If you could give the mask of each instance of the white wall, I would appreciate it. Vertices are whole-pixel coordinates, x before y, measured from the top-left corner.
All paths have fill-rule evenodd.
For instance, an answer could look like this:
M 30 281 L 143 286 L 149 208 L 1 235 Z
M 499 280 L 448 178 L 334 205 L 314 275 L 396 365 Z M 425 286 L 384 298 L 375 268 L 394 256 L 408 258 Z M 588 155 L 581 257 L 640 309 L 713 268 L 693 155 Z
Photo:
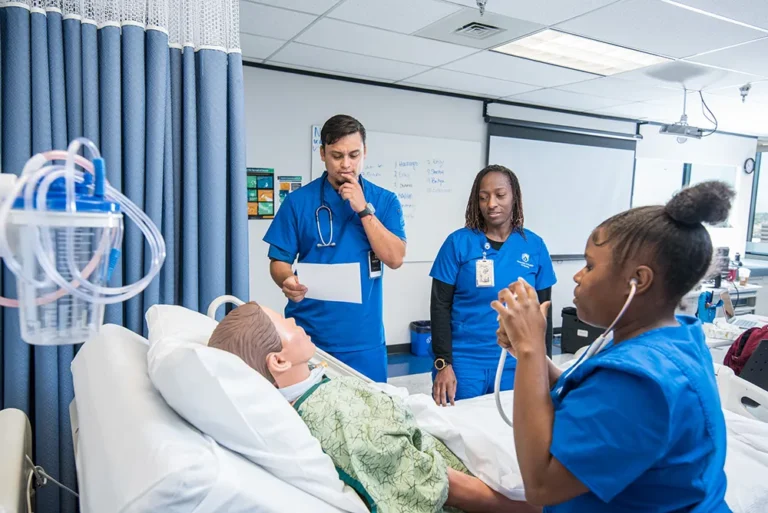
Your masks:
M 736 198 L 733 205 L 730 221 L 731 228 L 709 228 L 714 245 L 730 247 L 732 256 L 737 252 L 743 256 L 745 252 L 753 180 L 754 174 L 748 175 L 743 172 L 743 164 L 746 159 L 755 156 L 757 144 L 756 138 L 751 138 L 721 134 L 717 134 L 701 139 L 689 139 L 685 144 L 679 144 L 673 136 L 660 134 L 658 125 L 643 125 L 641 128 L 642 140 L 638 142 L 636 158 L 641 159 L 657 159 L 687 163 L 711 166 L 730 166 L 734 168 Z
M 322 123 L 333 114 L 346 113 L 361 119 L 367 130 L 479 141 L 483 144 L 476 168 L 466 170 L 474 174 L 484 166 L 486 150 L 486 126 L 482 117 L 482 102 L 312 77 L 275 71 L 246 67 L 244 71 L 245 89 L 247 166 L 274 168 L 276 175 L 303 175 L 306 184 L 310 176 L 310 126 Z M 755 154 L 756 139 L 716 134 L 699 141 L 691 140 L 680 146 L 673 137 L 660 135 L 656 125 L 644 125 L 641 132 L 645 138 L 637 144 L 637 158 L 738 167 L 736 178 L 737 197 L 731 219 L 734 228 L 711 230 L 715 245 L 730 246 L 733 253 L 744 253 L 751 194 L 752 176 L 739 171 L 745 159 Z M 387 270 L 384 283 L 384 320 L 388 344 L 400 344 L 409 342 L 408 321 L 429 318 L 430 263 L 407 263 L 397 271 Z M 249 224 L 251 269 L 250 274 L 251 298 L 279 310 L 283 308 L 286 300 L 270 278 L 268 270 L 267 246 L 262 240 L 270 221 L 251 220 Z M 561 326 L 561 308 L 571 305 L 574 273 L 583 265 L 583 261 L 554 262 L 559 283 L 553 288 L 553 318 L 555 326 Z M 565 125 L 586 124 L 580 117 L 543 111 L 548 113 L 546 122 Z M 534 120 L 527 109 L 518 109 L 514 114 L 519 118 Z M 463 210 L 466 205 L 456 205 Z
M 481 102 L 339 81 L 246 67 L 244 71 L 245 89 L 247 166 L 275 168 L 275 175 L 303 175 L 306 184 L 310 176 L 311 142 L 310 129 L 313 124 L 320 124 L 333 115 L 343 113 L 356 117 L 364 124 L 367 130 L 478 141 L 483 145 L 475 168 L 465 170 L 475 175 L 485 164 L 486 131 Z M 409 342 L 408 321 L 429 318 L 430 263 L 406 263 L 398 271 L 386 270 L 384 282 L 384 320 L 388 344 L 400 344 Z M 269 225 L 268 220 L 250 220 L 249 224 L 251 269 L 250 274 L 251 298 L 281 311 L 287 301 L 269 276 L 267 253 L 268 246 L 262 239 Z M 464 210 L 465 205 L 455 205 L 459 209 Z

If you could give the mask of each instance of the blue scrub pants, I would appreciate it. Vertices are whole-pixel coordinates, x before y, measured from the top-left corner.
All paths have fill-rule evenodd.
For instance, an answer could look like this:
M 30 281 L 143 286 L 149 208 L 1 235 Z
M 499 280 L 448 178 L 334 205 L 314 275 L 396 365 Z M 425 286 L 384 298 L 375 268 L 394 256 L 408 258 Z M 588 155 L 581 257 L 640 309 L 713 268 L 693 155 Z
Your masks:
M 495 383 L 496 367 L 492 368 L 486 368 L 463 365 L 459 364 L 458 366 L 454 363 L 453 369 L 457 380 L 457 387 L 455 400 L 467 399 L 493 393 Z M 512 390 L 514 386 L 515 368 L 506 367 L 502 375 L 500 391 Z M 434 382 L 437 371 L 433 369 L 432 374 Z
M 375 348 L 356 351 L 340 352 L 327 352 L 339 360 L 376 382 L 387 383 L 387 352 L 386 345 L 383 344 Z

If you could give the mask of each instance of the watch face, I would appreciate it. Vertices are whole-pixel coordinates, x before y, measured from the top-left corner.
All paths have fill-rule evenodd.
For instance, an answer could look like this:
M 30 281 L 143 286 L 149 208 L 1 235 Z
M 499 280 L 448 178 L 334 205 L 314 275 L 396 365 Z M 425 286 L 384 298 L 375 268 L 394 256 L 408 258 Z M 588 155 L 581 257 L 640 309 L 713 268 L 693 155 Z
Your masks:
M 754 171 L 755 165 L 755 160 L 751 158 L 749 158 L 745 161 L 744 166 L 744 171 L 748 174 L 752 173 Z

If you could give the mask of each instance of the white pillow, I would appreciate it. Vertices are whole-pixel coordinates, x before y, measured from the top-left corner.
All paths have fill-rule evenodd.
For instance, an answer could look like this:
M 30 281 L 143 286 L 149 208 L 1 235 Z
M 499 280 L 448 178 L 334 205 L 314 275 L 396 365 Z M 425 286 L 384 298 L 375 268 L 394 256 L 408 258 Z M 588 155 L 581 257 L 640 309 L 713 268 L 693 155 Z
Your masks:
M 148 364 L 150 379 L 166 401 L 178 414 L 222 445 L 244 456 L 279 478 L 344 511 L 366 513 L 367 509 L 357 494 L 340 480 L 333 464 L 297 413 L 272 384 L 234 355 L 224 351 L 207 347 L 207 341 L 216 325 L 214 321 L 196 312 L 178 307 L 154 306 L 147 312 L 150 346 Z
M 148 310 L 145 316 L 149 332 L 148 338 L 150 347 L 154 345 L 158 340 L 171 338 L 184 341 L 207 345 L 210 337 L 219 323 L 207 316 L 180 306 L 170 305 L 155 305 Z

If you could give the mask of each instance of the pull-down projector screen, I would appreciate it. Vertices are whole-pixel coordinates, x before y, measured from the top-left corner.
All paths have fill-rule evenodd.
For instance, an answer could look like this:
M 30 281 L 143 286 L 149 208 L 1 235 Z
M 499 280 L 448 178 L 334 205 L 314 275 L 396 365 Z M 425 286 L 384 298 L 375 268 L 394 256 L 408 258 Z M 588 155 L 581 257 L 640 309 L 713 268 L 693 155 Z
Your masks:
M 552 255 L 565 256 L 583 255 L 587 238 L 595 227 L 610 216 L 630 208 L 635 156 L 635 141 L 491 124 L 489 128 L 488 164 L 501 164 L 512 170 L 519 178 L 523 199 L 525 227 L 542 237 Z

